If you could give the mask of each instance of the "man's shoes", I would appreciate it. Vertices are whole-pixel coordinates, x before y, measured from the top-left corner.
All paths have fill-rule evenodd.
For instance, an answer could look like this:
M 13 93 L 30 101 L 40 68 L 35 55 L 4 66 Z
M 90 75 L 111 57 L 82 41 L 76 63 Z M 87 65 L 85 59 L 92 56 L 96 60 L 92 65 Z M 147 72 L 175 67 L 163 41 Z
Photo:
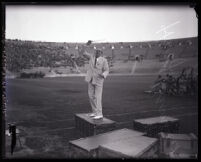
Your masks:
M 93 113 L 88 116 L 92 117 L 95 117 L 96 115 Z
M 100 115 L 97 116 L 93 117 L 93 119 L 102 119 L 104 117 Z

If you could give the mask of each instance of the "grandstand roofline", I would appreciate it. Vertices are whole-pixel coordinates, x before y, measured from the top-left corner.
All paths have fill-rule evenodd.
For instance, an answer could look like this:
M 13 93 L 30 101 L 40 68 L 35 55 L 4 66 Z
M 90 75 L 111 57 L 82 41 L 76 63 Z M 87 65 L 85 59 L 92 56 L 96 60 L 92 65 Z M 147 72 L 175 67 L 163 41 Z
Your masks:
M 97 43 L 97 42 L 93 44 L 103 44 L 103 43 L 108 44 L 106 43 L 111 44 L 126 43 L 126 44 L 131 43 L 143 43 L 156 42 L 171 41 L 179 40 L 190 39 L 195 39 L 199 37 L 197 36 L 193 36 L 195 37 L 191 37 L 179 38 L 171 39 L 155 40 L 148 40 L 142 41 L 126 42 L 122 41 L 114 42 L 99 42 Z M 87 42 L 53 42 L 43 41 L 29 40 L 13 39 L 5 39 L 5 41 L 15 41 L 15 40 L 23 42 L 29 42 L 44 43 L 60 43 L 58 44 L 62 43 L 61 44 L 65 43 L 68 44 L 84 44 Z

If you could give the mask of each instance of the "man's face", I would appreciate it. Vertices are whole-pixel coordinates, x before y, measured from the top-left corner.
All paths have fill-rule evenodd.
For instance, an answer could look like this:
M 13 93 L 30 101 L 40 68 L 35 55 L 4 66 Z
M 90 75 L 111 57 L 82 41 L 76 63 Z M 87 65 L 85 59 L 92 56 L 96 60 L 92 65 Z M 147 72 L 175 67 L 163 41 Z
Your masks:
M 101 51 L 96 51 L 95 54 L 96 58 L 100 57 L 101 53 Z

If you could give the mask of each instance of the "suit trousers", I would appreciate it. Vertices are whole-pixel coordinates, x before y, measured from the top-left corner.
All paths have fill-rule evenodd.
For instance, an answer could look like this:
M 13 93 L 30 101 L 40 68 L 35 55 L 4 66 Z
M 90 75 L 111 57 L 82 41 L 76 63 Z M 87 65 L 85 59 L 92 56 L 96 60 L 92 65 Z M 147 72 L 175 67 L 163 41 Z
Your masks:
M 102 115 L 100 116 L 104 115 L 102 113 L 102 97 L 103 85 L 98 85 L 92 84 L 90 81 L 88 84 L 88 92 L 90 104 L 92 108 L 92 113 L 94 113 L 96 115 Z

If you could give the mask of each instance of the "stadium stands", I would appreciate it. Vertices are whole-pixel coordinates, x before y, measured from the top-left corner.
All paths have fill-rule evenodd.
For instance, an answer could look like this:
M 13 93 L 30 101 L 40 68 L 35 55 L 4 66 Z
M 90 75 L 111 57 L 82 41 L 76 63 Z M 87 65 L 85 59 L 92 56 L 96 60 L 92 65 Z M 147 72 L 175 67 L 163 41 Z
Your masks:
M 21 72 L 25 69 L 31 69 L 35 67 L 46 67 L 52 69 L 58 67 L 75 68 L 75 62 L 78 67 L 83 67 L 87 64 L 88 60 L 81 55 L 80 47 L 84 44 L 80 43 L 66 43 L 42 42 L 38 42 L 15 40 L 9 40 L 11 39 L 5 41 L 6 65 L 6 69 L 11 72 Z M 198 50 L 197 47 L 197 37 L 193 38 L 179 39 L 164 41 L 140 42 L 100 43 L 95 43 L 87 49 L 89 52 L 93 52 L 93 47 L 102 48 L 105 56 L 109 61 L 115 73 L 119 73 L 118 66 L 122 66 L 119 64 L 125 64 L 125 66 L 129 66 L 129 61 L 135 61 L 136 56 L 143 56 L 143 59 L 148 61 L 153 62 L 152 60 L 160 59 L 158 61 L 163 61 L 167 59 L 169 53 L 173 53 L 175 58 L 176 59 L 197 57 Z M 132 68 L 133 67 L 129 67 L 129 70 L 125 71 L 129 73 Z M 72 53 L 74 56 L 73 62 L 71 57 Z M 143 64 L 142 68 L 147 65 Z

